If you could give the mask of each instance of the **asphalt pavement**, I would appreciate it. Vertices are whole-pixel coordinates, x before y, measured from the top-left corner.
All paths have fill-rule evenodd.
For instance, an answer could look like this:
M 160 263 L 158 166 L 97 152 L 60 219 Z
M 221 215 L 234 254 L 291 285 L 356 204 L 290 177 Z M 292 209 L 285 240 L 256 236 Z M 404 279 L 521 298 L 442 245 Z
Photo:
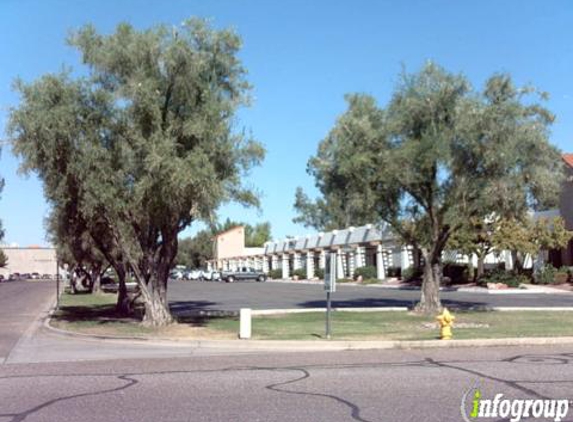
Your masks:
M 493 399 L 496 394 L 503 394 L 502 399 L 569 400 L 573 397 L 573 347 L 522 347 L 471 349 L 414 350 L 238 355 L 159 359 L 124 360 L 26 365 L 0 365 L 0 422 L 135 421 L 171 422 L 230 421 L 268 421 L 301 422 L 318 421 L 459 422 L 471 412 L 474 389 L 480 389 L 482 399 Z M 565 421 L 573 421 L 573 410 L 568 409 Z M 498 417 L 481 420 L 510 420 Z M 543 418 L 526 420 L 555 420 Z
M 322 285 L 315 284 L 238 282 L 232 283 L 185 281 L 170 281 L 168 295 L 172 309 L 179 312 L 199 309 L 236 311 L 241 308 L 264 309 L 294 309 L 326 307 L 326 295 Z M 444 305 L 453 308 L 492 307 L 573 307 L 573 294 L 569 293 L 548 294 L 543 293 L 496 294 L 456 291 L 442 291 L 441 296 Z M 347 286 L 338 284 L 336 292 L 332 294 L 332 306 L 341 308 L 354 307 L 413 307 L 420 299 L 420 290 L 403 290 L 365 286 Z
M 5 281 L 0 284 L 0 364 L 6 359 L 20 338 L 22 337 L 41 311 L 54 301 L 55 297 L 55 281 Z

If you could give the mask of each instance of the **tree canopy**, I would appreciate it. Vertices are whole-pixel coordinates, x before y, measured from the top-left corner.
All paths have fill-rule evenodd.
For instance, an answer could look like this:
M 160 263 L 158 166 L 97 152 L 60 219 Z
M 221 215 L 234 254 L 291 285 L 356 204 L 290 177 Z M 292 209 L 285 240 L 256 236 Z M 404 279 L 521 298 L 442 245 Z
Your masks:
M 531 209 L 538 209 L 556 203 L 563 174 L 563 169 L 558 150 L 548 142 L 548 131 L 554 116 L 539 103 L 546 97 L 530 87 L 516 88 L 508 75 L 496 74 L 489 78 L 482 91 L 474 90 L 464 76 L 453 74 L 432 63 L 428 63 L 419 72 L 412 74 L 403 73 L 387 106 L 380 109 L 369 95 L 347 95 L 348 109 L 337 121 L 330 135 L 321 142 L 317 155 L 309 161 L 327 211 L 345 209 L 359 221 L 364 216 L 375 215 L 375 221 L 388 224 L 401 240 L 418 248 L 422 253 L 425 264 L 421 300 L 417 307 L 420 311 L 433 312 L 441 308 L 438 289 L 441 278 L 441 255 L 450 237 L 476 218 L 481 219 L 493 214 L 501 216 L 521 216 Z M 353 197 L 358 198 L 358 211 L 352 211 Z M 348 198 L 346 203 L 338 198 Z M 327 222 L 331 216 L 323 216 Z
M 43 182 L 45 195 L 54 208 L 76 203 L 73 216 L 84 224 L 94 243 L 115 268 L 127 265 L 138 283 L 145 306 L 145 323 L 159 325 L 171 322 L 166 296 L 168 274 L 177 254 L 178 234 L 196 220 L 211 220 L 215 209 L 223 202 L 236 201 L 246 205 L 258 205 L 257 195 L 241 181 L 252 166 L 257 165 L 264 157 L 264 148 L 243 131 L 236 131 L 234 115 L 237 109 L 249 103 L 249 85 L 245 78 L 246 73 L 237 56 L 241 43 L 237 34 L 229 30 L 213 30 L 203 20 L 190 19 L 177 29 L 165 26 L 139 31 L 127 24 L 120 24 L 112 35 L 102 35 L 89 25 L 72 34 L 68 42 L 80 51 L 88 75 L 76 77 L 70 72 L 45 75 L 33 83 L 16 82 L 22 103 L 11 111 L 9 130 L 15 141 L 14 151 L 23 159 L 22 170 L 36 172 Z

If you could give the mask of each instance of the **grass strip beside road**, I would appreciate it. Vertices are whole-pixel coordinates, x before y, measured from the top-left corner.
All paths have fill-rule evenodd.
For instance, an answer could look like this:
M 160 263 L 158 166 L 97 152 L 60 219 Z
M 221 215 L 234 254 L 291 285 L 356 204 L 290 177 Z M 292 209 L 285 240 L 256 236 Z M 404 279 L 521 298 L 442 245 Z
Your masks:
M 573 336 L 573 312 L 510 311 L 506 312 L 486 311 L 457 312 L 453 329 L 454 339 L 472 339 Z M 332 312 L 332 338 L 339 340 L 433 340 L 439 338 L 439 326 L 433 318 L 412 313 L 398 312 Z M 254 317 L 252 323 L 253 339 L 276 340 L 314 340 L 324 338 L 325 330 L 325 314 L 321 312 Z M 227 319 L 214 320 L 210 325 L 213 329 L 238 332 L 239 327 L 238 321 Z
M 60 309 L 52 319 L 52 326 L 72 331 L 90 334 L 160 338 L 197 339 L 235 339 L 239 330 L 238 318 L 199 317 L 181 318 L 177 324 L 159 329 L 143 326 L 139 319 L 118 316 L 115 312 L 116 294 L 66 294 L 62 296 Z M 506 312 L 486 311 L 461 311 L 455 313 L 456 318 L 453 329 L 454 339 L 472 339 L 573 336 L 573 312 L 547 311 L 510 311 Z M 438 338 L 439 330 L 435 318 L 407 312 L 332 312 L 332 338 L 339 340 L 430 340 Z M 252 323 L 253 339 L 268 340 L 319 340 L 324 338 L 325 312 L 308 312 L 303 313 L 253 317 Z

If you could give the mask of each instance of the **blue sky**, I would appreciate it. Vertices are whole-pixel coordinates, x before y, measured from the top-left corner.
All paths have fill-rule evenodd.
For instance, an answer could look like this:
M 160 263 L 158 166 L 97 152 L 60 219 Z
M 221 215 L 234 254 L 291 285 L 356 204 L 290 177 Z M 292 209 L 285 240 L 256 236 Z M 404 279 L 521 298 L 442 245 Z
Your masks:
M 240 125 L 250 129 L 269 151 L 264 164 L 252 172 L 249 182 L 262 192 L 262 211 L 248 210 L 232 205 L 221 207 L 220 217 L 250 222 L 271 221 L 274 238 L 307 233 L 307 229 L 292 223 L 294 193 L 297 185 L 314 194 L 313 181 L 305 172 L 307 161 L 345 107 L 343 95 L 350 92 L 365 92 L 374 95 L 382 105 L 386 103 L 403 66 L 409 71 L 417 71 L 426 60 L 436 61 L 450 71 L 464 73 L 477 88 L 494 72 L 510 72 L 518 84 L 533 84 L 551 95 L 547 107 L 557 115 L 550 141 L 563 150 L 573 152 L 573 2 L 567 1 L 388 1 L 316 1 L 272 0 L 162 1 L 0 0 L 0 139 L 5 138 L 4 130 L 9 109 L 19 101 L 10 86 L 16 76 L 30 81 L 45 73 L 59 71 L 64 63 L 79 68 L 78 55 L 63 42 L 69 30 L 91 22 L 102 32 L 110 33 L 119 22 L 126 21 L 141 29 L 161 22 L 176 25 L 191 15 L 211 18 L 215 28 L 232 27 L 243 37 L 244 46 L 240 54 L 254 89 L 254 105 L 239 113 Z M 0 160 L 0 174 L 7 182 L 0 201 L 0 217 L 6 230 L 5 243 L 46 244 L 43 220 L 48 210 L 37 178 L 17 175 L 18 162 L 4 146 Z M 193 233 L 198 226 L 185 232 Z

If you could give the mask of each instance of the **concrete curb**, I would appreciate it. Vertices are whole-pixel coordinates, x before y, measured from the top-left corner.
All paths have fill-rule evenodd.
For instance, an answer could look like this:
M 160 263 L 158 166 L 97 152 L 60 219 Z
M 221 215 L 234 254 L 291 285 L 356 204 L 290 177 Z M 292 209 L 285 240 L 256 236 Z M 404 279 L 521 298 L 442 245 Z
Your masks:
M 452 340 L 447 341 L 437 340 L 296 340 L 182 340 L 167 338 L 158 338 L 123 336 L 99 335 L 79 333 L 52 327 L 50 323 L 52 313 L 43 320 L 43 328 L 52 334 L 64 337 L 104 343 L 127 344 L 140 344 L 167 347 L 225 350 L 232 352 L 261 352 L 334 351 L 390 349 L 423 349 L 477 347 L 526 346 L 559 345 L 573 345 L 573 337 L 536 337 L 520 338 L 486 339 Z M 531 310 L 538 311 L 556 310 L 563 311 L 573 311 L 573 308 L 508 308 L 500 307 L 495 309 L 499 311 Z M 289 310 L 270 310 L 283 312 Z
M 449 287 L 440 287 L 440 292 L 457 292 L 483 294 L 503 295 L 506 294 L 516 294 L 520 295 L 525 294 L 542 294 L 569 295 L 573 294 L 573 292 L 565 290 L 555 289 L 545 286 L 529 286 L 523 289 L 513 288 L 498 290 L 491 290 L 479 287 L 459 287 L 455 288 Z M 421 287 L 393 285 L 379 284 L 364 284 L 352 282 L 350 283 L 339 283 L 336 287 L 342 287 L 346 286 L 357 287 L 374 288 L 394 290 L 411 291 L 419 291 Z M 323 281 L 305 280 L 296 280 L 278 279 L 276 280 L 267 280 L 268 283 L 294 284 L 311 285 L 323 285 Z

